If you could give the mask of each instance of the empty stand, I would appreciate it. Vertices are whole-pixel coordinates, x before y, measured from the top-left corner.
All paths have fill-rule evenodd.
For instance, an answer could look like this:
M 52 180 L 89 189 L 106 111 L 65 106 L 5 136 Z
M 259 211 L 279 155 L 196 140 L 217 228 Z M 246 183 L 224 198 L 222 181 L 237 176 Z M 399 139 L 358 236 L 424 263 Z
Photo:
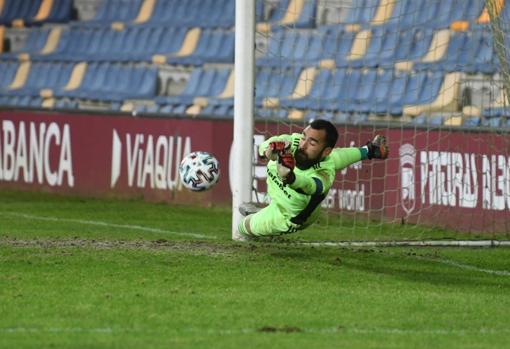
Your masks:
M 339 123 L 358 123 L 385 117 L 389 120 L 411 120 L 415 125 L 507 127 L 510 117 L 506 103 L 475 104 L 461 98 L 461 81 L 476 79 L 500 81 L 501 64 L 495 52 L 490 18 L 483 0 L 362 0 L 342 2 L 343 9 L 319 0 L 257 0 L 257 29 L 267 38 L 267 50 L 256 59 L 255 114 L 262 118 L 308 120 L 320 117 Z M 71 0 L 0 0 L 0 43 L 0 72 L 0 104 L 33 108 L 77 109 L 94 100 L 112 110 L 215 117 L 231 117 L 233 113 L 234 81 L 234 48 L 235 0 L 98 0 L 98 9 L 85 20 L 76 20 L 75 8 L 78 4 Z M 496 13 L 503 18 L 505 37 L 509 37 L 510 6 L 501 1 Z M 14 46 L 16 32 L 27 37 Z M 177 74 L 183 82 L 168 77 Z

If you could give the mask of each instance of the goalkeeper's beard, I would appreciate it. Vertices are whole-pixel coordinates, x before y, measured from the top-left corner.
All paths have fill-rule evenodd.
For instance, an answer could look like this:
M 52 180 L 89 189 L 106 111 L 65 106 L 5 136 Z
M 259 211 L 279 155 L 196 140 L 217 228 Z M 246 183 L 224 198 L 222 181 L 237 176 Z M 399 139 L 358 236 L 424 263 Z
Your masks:
M 297 167 L 302 170 L 305 170 L 320 162 L 321 159 L 320 154 L 315 158 L 309 158 L 309 156 L 301 149 L 297 149 L 294 155 Z

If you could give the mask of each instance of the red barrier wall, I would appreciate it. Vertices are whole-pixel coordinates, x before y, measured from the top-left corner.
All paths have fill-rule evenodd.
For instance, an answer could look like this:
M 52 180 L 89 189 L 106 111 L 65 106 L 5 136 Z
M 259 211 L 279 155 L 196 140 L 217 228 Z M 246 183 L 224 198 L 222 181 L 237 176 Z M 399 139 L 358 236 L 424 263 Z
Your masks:
M 229 182 L 229 158 L 233 128 L 232 121 L 180 118 L 140 118 L 124 116 L 60 114 L 54 113 L 1 111 L 0 116 L 0 187 L 104 197 L 143 197 L 150 201 L 187 202 L 205 205 L 230 202 L 231 197 Z M 508 231 L 510 214 L 510 147 L 507 136 L 481 132 L 408 129 L 375 129 L 371 127 L 340 127 L 339 147 L 363 144 L 377 132 L 385 134 L 390 141 L 391 155 L 389 160 L 358 163 L 337 174 L 337 180 L 322 206 L 354 212 L 366 212 L 369 217 L 378 218 L 382 216 L 391 220 L 417 222 L 474 231 Z M 185 154 L 197 150 L 212 152 L 220 162 L 221 179 L 218 185 L 210 191 L 198 194 L 186 191 L 179 184 L 177 171 L 179 162 Z M 260 130 L 253 139 L 256 145 L 271 134 L 300 132 L 302 128 L 273 123 L 256 124 Z M 255 169 L 256 179 L 255 184 L 260 192 L 265 192 L 265 168 L 260 164 Z

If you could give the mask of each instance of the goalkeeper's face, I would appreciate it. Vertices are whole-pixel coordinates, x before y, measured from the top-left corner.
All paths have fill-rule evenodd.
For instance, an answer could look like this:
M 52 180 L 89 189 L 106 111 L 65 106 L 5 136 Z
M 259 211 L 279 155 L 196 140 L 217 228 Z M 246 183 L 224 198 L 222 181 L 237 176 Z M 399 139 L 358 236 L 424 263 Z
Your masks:
M 332 148 L 327 146 L 326 145 L 326 131 L 322 129 L 320 130 L 311 128 L 309 125 L 303 132 L 298 148 L 295 153 L 296 166 L 301 169 L 306 169 L 318 163 L 325 157 L 331 153 Z

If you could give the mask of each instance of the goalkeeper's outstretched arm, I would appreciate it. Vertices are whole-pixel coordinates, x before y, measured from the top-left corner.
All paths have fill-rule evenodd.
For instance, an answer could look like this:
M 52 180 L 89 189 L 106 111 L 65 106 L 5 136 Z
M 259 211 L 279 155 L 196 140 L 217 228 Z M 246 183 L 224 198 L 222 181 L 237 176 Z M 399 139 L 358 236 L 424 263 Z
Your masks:
M 386 159 L 389 154 L 389 149 L 386 142 L 386 137 L 377 134 L 374 139 L 370 141 L 364 146 L 360 147 L 336 148 L 333 149 L 330 155 L 335 163 L 335 170 L 337 171 L 342 170 L 348 166 L 359 161 L 369 159 Z

